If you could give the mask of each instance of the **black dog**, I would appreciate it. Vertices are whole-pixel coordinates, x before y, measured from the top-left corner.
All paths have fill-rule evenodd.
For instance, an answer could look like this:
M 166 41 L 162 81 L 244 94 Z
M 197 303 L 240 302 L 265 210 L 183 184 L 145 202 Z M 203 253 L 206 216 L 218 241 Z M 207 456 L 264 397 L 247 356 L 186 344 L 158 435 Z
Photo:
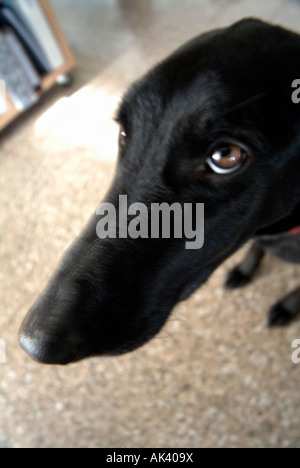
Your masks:
M 300 248 L 298 231 L 300 208 L 300 106 L 292 101 L 292 83 L 300 77 L 300 35 L 250 18 L 228 28 L 209 32 L 187 43 L 130 88 L 119 110 L 117 119 L 120 124 L 120 151 L 116 177 L 106 200 L 118 208 L 119 195 L 127 195 L 129 203 L 140 202 L 148 206 L 152 203 L 205 203 L 205 245 L 200 250 L 185 249 L 185 239 L 149 239 L 97 238 L 96 228 L 99 217 L 94 215 L 86 229 L 69 250 L 47 288 L 30 311 L 21 328 L 20 341 L 23 348 L 34 358 L 44 363 L 65 364 L 95 355 L 115 355 L 131 351 L 146 343 L 161 329 L 177 302 L 185 299 L 208 278 L 218 266 L 251 238 L 260 237 L 245 262 L 230 275 L 227 286 L 239 286 L 249 280 L 267 247 L 293 261 L 300 261 Z M 300 288 L 271 311 L 270 324 L 286 324 L 300 312 Z

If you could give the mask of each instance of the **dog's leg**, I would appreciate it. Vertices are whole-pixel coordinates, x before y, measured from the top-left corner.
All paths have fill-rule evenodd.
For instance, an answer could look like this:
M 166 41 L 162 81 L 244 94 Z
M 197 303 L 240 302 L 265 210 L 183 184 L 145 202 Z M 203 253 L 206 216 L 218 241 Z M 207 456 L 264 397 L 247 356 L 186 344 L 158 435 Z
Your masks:
M 242 287 L 246 285 L 250 282 L 258 268 L 265 254 L 264 250 L 262 248 L 258 242 L 254 242 L 246 256 L 244 260 L 228 274 L 227 279 L 225 283 L 225 288 L 232 289 Z
M 296 316 L 300 314 L 300 287 L 286 296 L 273 306 L 269 314 L 269 327 L 276 326 L 284 326 L 289 324 Z

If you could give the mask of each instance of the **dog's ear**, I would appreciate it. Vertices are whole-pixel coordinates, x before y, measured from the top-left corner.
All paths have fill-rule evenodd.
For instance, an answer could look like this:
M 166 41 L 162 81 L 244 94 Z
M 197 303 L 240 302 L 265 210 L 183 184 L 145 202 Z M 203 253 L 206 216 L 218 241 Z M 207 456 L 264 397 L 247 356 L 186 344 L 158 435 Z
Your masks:
M 300 78 L 300 59 L 300 35 L 297 33 L 280 26 L 271 24 L 254 18 L 246 18 L 230 26 L 228 30 L 233 39 L 236 43 L 241 52 L 247 55 L 251 49 L 255 49 L 255 53 L 257 57 L 264 58 L 265 64 L 270 67 L 271 81 L 285 78 L 292 79 Z M 259 72 L 260 70 L 252 70 Z M 237 47 L 234 51 L 237 52 Z
M 248 26 L 252 27 L 255 26 L 257 27 L 262 26 L 269 25 L 269 24 L 257 18 L 253 17 L 246 17 L 233 24 L 231 27 L 233 29 L 238 29 L 240 28 L 244 29 L 248 27 Z

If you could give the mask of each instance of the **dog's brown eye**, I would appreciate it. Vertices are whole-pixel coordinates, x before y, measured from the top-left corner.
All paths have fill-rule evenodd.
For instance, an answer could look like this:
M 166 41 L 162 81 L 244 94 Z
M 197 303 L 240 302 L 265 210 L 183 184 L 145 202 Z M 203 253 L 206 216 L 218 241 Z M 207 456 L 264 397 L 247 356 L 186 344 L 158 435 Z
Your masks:
M 239 147 L 234 145 L 229 145 L 220 148 L 211 155 L 206 161 L 209 166 L 215 173 L 220 174 L 229 174 L 234 172 L 238 170 L 246 160 L 247 155 L 245 151 Z
M 125 129 L 123 125 L 120 125 L 119 136 L 119 143 L 120 147 L 124 148 L 126 145 L 127 139 L 127 135 Z

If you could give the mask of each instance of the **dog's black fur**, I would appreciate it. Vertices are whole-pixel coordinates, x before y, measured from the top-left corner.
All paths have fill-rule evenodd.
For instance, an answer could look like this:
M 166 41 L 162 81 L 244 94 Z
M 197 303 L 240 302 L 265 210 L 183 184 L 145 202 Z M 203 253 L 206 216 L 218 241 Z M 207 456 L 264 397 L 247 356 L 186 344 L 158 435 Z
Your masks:
M 154 202 L 205 203 L 205 246 L 198 251 L 184 249 L 184 240 L 174 239 L 111 239 L 99 240 L 96 235 L 97 216 L 93 216 L 87 228 L 68 251 L 49 285 L 28 314 L 20 330 L 20 344 L 35 359 L 48 364 L 65 364 L 94 355 L 116 355 L 133 350 L 146 343 L 161 329 L 177 302 L 185 299 L 206 280 L 219 265 L 250 239 L 261 235 L 264 243 L 255 244 L 245 262 L 230 274 L 226 285 L 233 287 L 243 284 L 250 278 L 262 257 L 268 236 L 286 232 L 300 224 L 299 214 L 300 106 L 292 102 L 292 82 L 300 76 L 300 36 L 287 30 L 252 19 L 245 19 L 228 28 L 209 32 L 187 43 L 131 87 L 120 106 L 117 119 L 122 127 L 119 159 L 115 179 L 106 200 L 117 206 L 120 193 L 128 196 L 128 203 L 141 202 L 147 205 Z M 216 174 L 207 162 L 214 152 L 225 144 L 241 148 L 246 156 L 238 171 L 228 174 Z M 299 290 L 271 312 L 270 324 L 286 323 L 300 311 Z

